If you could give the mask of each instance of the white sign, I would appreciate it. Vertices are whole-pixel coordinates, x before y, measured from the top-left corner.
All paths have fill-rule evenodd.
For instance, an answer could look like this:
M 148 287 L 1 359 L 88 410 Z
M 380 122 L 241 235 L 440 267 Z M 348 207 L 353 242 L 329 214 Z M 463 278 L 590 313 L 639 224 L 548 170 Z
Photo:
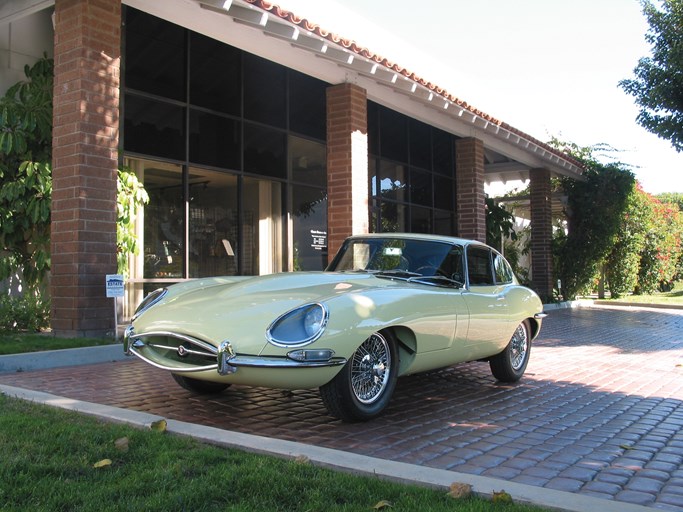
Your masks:
M 106 298 L 124 297 L 124 276 L 120 274 L 107 274 L 106 277 Z

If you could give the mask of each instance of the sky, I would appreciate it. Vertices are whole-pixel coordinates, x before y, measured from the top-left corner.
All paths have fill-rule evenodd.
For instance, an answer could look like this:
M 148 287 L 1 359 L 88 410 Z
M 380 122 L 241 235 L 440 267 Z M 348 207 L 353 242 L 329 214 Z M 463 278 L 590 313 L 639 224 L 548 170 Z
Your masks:
M 644 37 L 649 27 L 638 0 L 273 0 L 276 4 L 361 45 L 416 73 L 479 109 L 543 141 L 554 137 L 583 146 L 607 144 L 615 149 L 614 158 L 629 165 L 644 189 L 649 193 L 683 192 L 683 153 L 677 153 L 668 141 L 659 138 L 638 125 L 635 98 L 626 94 L 618 85 L 619 80 L 631 78 L 638 59 L 651 55 L 650 48 Z

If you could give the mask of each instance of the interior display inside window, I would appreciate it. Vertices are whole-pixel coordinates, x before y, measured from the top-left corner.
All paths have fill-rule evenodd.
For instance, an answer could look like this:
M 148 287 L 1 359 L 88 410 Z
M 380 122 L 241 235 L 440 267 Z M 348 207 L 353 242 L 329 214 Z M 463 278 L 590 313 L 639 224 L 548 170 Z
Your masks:
M 239 232 L 237 192 L 238 180 L 236 176 L 227 173 L 191 168 L 189 173 L 190 179 L 188 184 L 189 196 L 189 277 L 204 277 L 224 275 L 236 275 L 238 271 L 238 240 Z

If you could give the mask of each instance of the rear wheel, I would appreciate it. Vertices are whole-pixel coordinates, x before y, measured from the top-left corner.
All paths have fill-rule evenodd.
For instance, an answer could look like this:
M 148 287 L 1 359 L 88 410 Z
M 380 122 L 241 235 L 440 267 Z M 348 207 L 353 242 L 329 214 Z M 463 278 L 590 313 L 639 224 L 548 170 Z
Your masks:
M 493 376 L 498 380 L 504 382 L 516 382 L 523 376 L 529 360 L 531 347 L 531 340 L 529 324 L 527 320 L 519 324 L 506 348 L 499 354 L 491 358 L 489 362 Z
M 173 374 L 172 375 L 175 381 L 183 388 L 189 391 L 200 394 L 208 394 L 219 393 L 230 387 L 231 384 L 225 383 L 220 383 L 191 378 L 183 375 Z
M 389 332 L 377 332 L 365 340 L 334 379 L 320 388 L 321 397 L 330 414 L 346 422 L 366 421 L 378 416 L 388 405 L 396 385 L 398 366 L 398 353 L 395 340 Z

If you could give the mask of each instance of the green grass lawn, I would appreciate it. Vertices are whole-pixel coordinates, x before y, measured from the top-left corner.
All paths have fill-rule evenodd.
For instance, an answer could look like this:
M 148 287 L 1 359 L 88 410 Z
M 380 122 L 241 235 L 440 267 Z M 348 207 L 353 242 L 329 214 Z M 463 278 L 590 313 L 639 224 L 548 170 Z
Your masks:
M 2 511 L 44 511 L 67 510 L 90 511 L 278 511 L 418 511 L 485 512 L 496 511 L 519 512 L 541 510 L 533 507 L 499 503 L 478 498 L 453 499 L 446 491 L 386 482 L 375 478 L 361 477 L 319 468 L 306 461 L 286 460 L 203 444 L 192 439 L 174 436 L 164 432 L 136 429 L 125 425 L 108 423 L 86 416 L 0 395 L 0 501 Z M 101 467 L 95 467 L 99 461 L 110 461 Z
M 114 343 L 114 339 L 86 338 L 59 338 L 47 333 L 32 333 L 6 332 L 0 331 L 0 355 L 63 349 L 112 344 Z
M 618 298 L 613 300 L 607 299 L 612 302 L 622 302 L 632 304 L 649 304 L 667 306 L 665 305 L 683 306 L 683 282 L 675 282 L 675 284 L 673 291 L 656 293 L 651 295 L 630 295 Z

